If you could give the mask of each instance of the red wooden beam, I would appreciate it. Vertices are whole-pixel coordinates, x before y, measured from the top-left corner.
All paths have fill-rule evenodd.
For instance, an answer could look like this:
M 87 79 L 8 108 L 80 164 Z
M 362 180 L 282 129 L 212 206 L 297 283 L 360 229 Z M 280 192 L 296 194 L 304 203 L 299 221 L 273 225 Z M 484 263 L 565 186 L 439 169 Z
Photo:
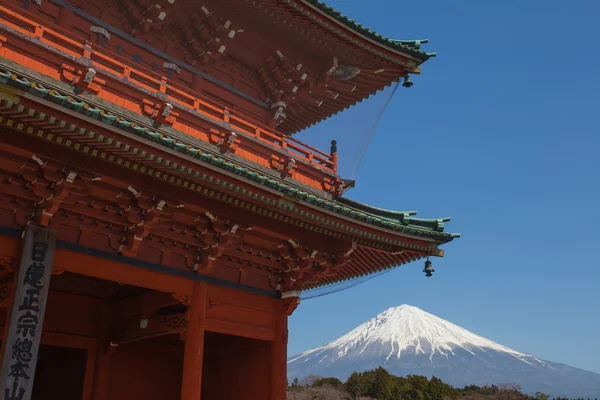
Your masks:
M 157 291 L 128 299 L 108 304 L 109 313 L 112 320 L 133 315 L 138 316 L 146 316 L 150 315 L 159 308 L 175 305 L 181 303 L 170 293 L 166 293 Z
M 186 322 L 185 314 L 173 314 L 165 316 L 153 316 L 149 318 L 131 317 L 121 320 L 109 328 L 109 339 L 112 345 L 117 345 L 124 344 L 162 336 L 181 333 L 185 330 Z

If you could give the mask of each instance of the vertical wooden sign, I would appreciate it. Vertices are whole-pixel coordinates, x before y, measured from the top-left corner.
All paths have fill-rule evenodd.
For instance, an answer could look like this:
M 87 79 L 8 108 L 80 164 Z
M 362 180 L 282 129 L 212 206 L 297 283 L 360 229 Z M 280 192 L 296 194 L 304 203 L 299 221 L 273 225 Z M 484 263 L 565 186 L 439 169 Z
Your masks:
M 56 232 L 38 227 L 28 226 L 25 232 L 20 265 L 15 288 L 15 296 L 10 319 L 0 374 L 0 399 L 7 400 L 30 400 L 32 393 L 35 372 L 52 269 L 56 239 Z

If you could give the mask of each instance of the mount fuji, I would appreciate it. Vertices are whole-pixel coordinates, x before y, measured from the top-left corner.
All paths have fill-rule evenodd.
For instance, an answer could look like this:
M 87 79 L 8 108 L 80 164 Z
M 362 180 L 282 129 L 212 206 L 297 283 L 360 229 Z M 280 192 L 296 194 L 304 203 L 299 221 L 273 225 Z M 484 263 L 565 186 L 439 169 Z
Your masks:
M 352 372 L 370 370 L 381 366 L 397 376 L 416 375 L 435 376 L 456 387 L 462 387 L 473 384 L 480 385 L 488 384 L 517 383 L 521 385 L 524 392 L 533 393 L 540 391 L 554 396 L 595 398 L 600 396 L 600 374 L 540 359 L 532 355 L 516 351 L 474 334 L 458 326 L 415 307 L 404 305 L 389 309 L 328 344 L 292 357 L 288 361 L 288 377 L 290 381 L 297 377 L 301 379 L 310 374 L 347 379 Z

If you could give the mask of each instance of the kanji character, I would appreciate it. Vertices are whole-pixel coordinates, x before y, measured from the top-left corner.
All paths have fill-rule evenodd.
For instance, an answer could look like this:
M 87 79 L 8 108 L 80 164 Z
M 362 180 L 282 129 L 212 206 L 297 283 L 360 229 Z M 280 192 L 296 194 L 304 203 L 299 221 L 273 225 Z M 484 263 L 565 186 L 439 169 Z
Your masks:
M 27 373 L 27 369 L 29 369 L 29 365 L 28 363 L 24 363 L 20 361 L 18 361 L 14 364 L 10 365 L 10 369 L 9 376 L 10 376 L 14 377 L 16 381 L 20 378 L 30 379 L 30 377 Z
M 37 289 L 42 289 L 42 281 L 45 271 L 45 266 L 41 263 L 32 263 L 27 269 L 25 274 L 24 283 L 28 284 L 32 286 Z
M 19 338 L 17 338 L 12 348 L 13 348 L 12 358 L 22 362 L 30 362 L 33 357 L 32 351 L 31 353 L 33 342 L 26 338 L 22 340 Z
M 39 299 L 40 289 L 27 289 L 26 294 L 23 299 L 22 305 L 18 306 L 20 311 L 27 310 L 36 312 L 40 312 L 39 303 Z
M 25 390 L 24 388 L 19 388 L 18 385 L 18 381 L 15 380 L 13 384 L 12 390 L 12 394 L 10 393 L 10 389 L 6 387 L 5 391 L 4 400 L 21 400 L 24 398 Z
M 20 334 L 24 337 L 31 336 L 35 336 L 37 324 L 38 324 L 38 316 L 34 315 L 28 310 L 26 313 L 18 318 L 17 329 L 17 334 Z
M 35 261 L 41 262 L 45 259 L 48 246 L 48 244 L 44 242 L 35 242 L 33 243 L 32 256 L 32 260 Z

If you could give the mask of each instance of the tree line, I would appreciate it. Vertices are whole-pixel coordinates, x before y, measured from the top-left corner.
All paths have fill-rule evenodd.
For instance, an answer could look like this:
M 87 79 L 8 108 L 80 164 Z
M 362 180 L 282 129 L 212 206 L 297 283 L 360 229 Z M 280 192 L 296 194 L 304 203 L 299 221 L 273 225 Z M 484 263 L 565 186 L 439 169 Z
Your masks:
M 550 395 L 538 391 L 535 396 L 530 396 L 521 392 L 521 387 L 517 384 L 509 383 L 505 384 L 480 386 L 472 385 L 457 389 L 435 377 L 429 379 L 425 376 L 415 375 L 410 375 L 406 377 L 398 377 L 391 374 L 383 368 L 379 368 L 363 372 L 354 372 L 345 383 L 336 378 L 310 375 L 300 381 L 296 378 L 288 387 L 287 400 L 550 400 Z M 560 397 L 553 400 L 570 400 Z

